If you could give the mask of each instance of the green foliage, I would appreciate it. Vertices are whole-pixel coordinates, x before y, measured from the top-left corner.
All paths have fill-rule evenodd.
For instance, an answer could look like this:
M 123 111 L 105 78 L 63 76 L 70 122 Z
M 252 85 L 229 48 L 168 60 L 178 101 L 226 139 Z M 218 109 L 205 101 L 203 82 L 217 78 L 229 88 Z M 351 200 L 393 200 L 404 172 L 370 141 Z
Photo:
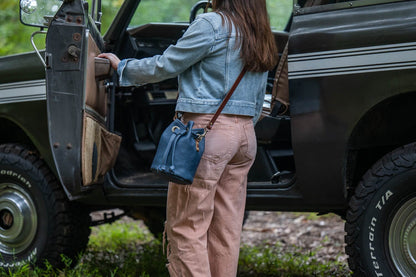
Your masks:
M 238 276 L 243 277 L 248 276 L 263 277 L 282 276 L 280 277 L 309 276 L 320 276 L 324 277 L 329 276 L 342 276 L 344 277 L 352 275 L 344 263 L 335 262 L 321 263 L 315 257 L 316 253 L 303 254 L 299 251 L 288 252 L 282 251 L 282 247 L 278 244 L 272 245 L 266 244 L 253 247 L 243 246 L 240 251 L 239 268 Z
M 283 30 L 285 29 L 291 15 L 292 11 L 292 5 L 293 1 L 289 0 L 274 0 L 272 1 L 268 0 L 267 3 L 268 10 L 270 21 L 270 23 L 273 29 L 278 30 Z
M 136 276 L 152 276 L 163 277 L 168 275 L 165 265 L 167 263 L 161 241 L 152 237 L 147 229 L 143 229 L 135 222 L 116 222 L 112 224 L 107 224 L 93 228 L 88 247 L 85 253 L 80 257 L 80 261 L 75 267 L 70 259 L 63 257 L 64 269 L 56 269 L 46 262 L 42 268 L 32 268 L 26 264 L 15 270 L 5 270 L 0 268 L 0 277 L 29 277 L 36 276 L 65 277 Z M 256 247 L 242 246 L 240 253 L 238 277 L 263 277 L 328 276 L 352 276 L 346 265 L 335 261 L 323 263 L 317 260 L 314 252 L 304 254 L 296 249 L 289 251 L 282 251 L 282 247 L 278 244 L 272 245 L 265 243 Z
M 23 25 L 19 19 L 19 0 L 1 0 L 0 5 L 0 56 L 8 55 L 22 52 L 33 51 L 30 41 L 30 34 L 38 29 L 37 28 Z M 198 0 L 142 0 L 130 25 L 135 26 L 151 22 L 188 22 L 191 8 Z M 292 4 L 292 0 L 267 0 L 271 24 L 275 29 L 280 30 L 284 29 L 291 14 Z M 102 21 L 102 33 L 104 34 L 110 25 L 123 0 L 102 0 L 102 7 L 103 14 Z M 45 43 L 45 38 L 43 35 L 35 37 L 35 42 L 38 48 L 43 50 Z M 92 0 L 87 0 L 90 4 Z
M 101 22 L 102 24 L 101 30 L 103 35 L 105 33 L 111 24 L 116 14 L 123 2 L 123 0 L 103 0 L 102 3 L 102 12 L 103 14 Z
M 3 0 L 0 4 L 0 35 L 0 56 L 15 53 L 23 52 L 31 50 L 30 41 L 30 35 L 32 31 L 20 23 L 19 16 L 18 1 L 14 0 L 7 0 L 3 2 Z
M 150 242 L 153 238 L 151 234 L 143 229 L 135 222 L 130 222 L 124 223 L 116 222 L 112 224 L 107 224 L 101 225 L 93 229 L 89 242 L 88 246 L 91 250 L 95 251 L 99 249 L 105 249 L 109 251 L 116 251 L 125 246 L 134 244 L 138 242 L 145 243 Z
M 162 252 L 162 246 L 160 241 L 156 240 L 146 243 L 133 243 L 124 245 L 116 250 L 102 249 L 93 250 L 89 248 L 82 258 L 80 263 L 72 272 L 83 272 L 83 274 L 91 274 L 87 276 L 161 276 L 169 276 L 165 266 L 166 261 Z
M 30 277 L 34 276 L 85 277 L 89 277 L 112 276 L 116 277 L 131 276 L 154 276 L 167 277 L 168 273 L 165 266 L 166 260 L 162 252 L 162 243 L 158 240 L 154 239 L 147 229 L 143 229 L 135 222 L 114 222 L 116 223 L 103 225 L 93 228 L 89 243 L 86 252 L 81 255 L 80 262 L 74 267 L 73 261 L 62 255 L 62 260 L 64 264 L 64 269 L 56 269 L 46 262 L 42 268 L 32 268 L 27 264 L 15 270 L 5 270 L 0 267 L 0 277 Z
M 102 225 L 93 229 L 90 239 L 87 251 L 82 258 L 80 263 L 75 270 L 83 269 L 88 272 L 93 272 L 95 276 L 147 276 L 143 274 L 149 274 L 149 276 L 167 276 L 167 272 L 165 266 L 166 262 L 163 255 L 161 241 L 153 239 L 152 235 L 146 230 L 142 228 L 135 222 L 114 223 Z
M 182 1 L 174 0 L 142 0 L 136 12 L 130 25 L 135 26 L 143 24 L 150 22 L 188 22 L 190 14 L 191 7 L 197 2 L 193 0 L 180 0 Z

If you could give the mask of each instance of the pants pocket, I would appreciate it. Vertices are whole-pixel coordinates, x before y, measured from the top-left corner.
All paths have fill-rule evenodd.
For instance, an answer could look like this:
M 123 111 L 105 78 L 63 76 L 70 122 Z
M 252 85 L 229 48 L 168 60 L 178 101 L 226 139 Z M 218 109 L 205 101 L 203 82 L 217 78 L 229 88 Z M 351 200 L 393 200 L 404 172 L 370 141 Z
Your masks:
M 257 142 L 255 134 L 254 127 L 252 122 L 251 122 L 244 125 L 243 126 L 245 141 L 242 146 L 242 154 L 249 160 L 254 160 L 256 156 L 257 148 Z
M 212 130 L 207 134 L 205 142 L 205 150 L 202 159 L 208 160 L 210 163 L 218 164 L 230 159 L 232 150 L 231 150 L 233 141 L 232 134 L 232 127 L 226 129 L 222 126 L 214 126 L 218 128 Z

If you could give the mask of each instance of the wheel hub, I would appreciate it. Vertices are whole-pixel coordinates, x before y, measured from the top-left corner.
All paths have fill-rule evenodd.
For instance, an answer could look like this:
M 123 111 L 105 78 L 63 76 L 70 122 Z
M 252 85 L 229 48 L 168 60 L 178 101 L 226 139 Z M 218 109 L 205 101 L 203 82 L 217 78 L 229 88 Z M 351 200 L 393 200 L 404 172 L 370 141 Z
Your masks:
M 416 276 L 416 197 L 407 201 L 396 213 L 391 224 L 389 234 L 389 251 L 396 268 L 402 276 Z
M 405 250 L 406 257 L 412 264 L 416 265 L 416 219 L 415 217 L 406 229 L 404 233 L 403 246 Z
M 36 234 L 37 226 L 37 218 L 36 209 L 31 197 L 21 186 L 9 183 L 2 183 L 0 186 L 0 249 L 1 253 L 12 255 L 20 253 L 30 246 Z
M 3 209 L 5 210 L 0 211 L 0 228 L 2 228 L 6 230 L 10 229 L 12 227 L 13 223 L 14 220 L 13 215 L 9 210 Z

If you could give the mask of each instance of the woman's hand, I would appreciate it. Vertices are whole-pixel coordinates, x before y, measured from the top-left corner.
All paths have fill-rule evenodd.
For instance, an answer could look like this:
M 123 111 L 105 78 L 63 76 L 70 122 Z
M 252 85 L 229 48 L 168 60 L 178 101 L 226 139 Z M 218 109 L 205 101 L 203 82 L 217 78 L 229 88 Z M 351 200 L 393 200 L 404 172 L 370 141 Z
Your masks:
M 115 54 L 111 53 L 102 53 L 97 56 L 100 58 L 105 58 L 109 60 L 111 65 L 114 70 L 117 70 L 118 66 L 118 65 L 120 62 L 120 60 Z

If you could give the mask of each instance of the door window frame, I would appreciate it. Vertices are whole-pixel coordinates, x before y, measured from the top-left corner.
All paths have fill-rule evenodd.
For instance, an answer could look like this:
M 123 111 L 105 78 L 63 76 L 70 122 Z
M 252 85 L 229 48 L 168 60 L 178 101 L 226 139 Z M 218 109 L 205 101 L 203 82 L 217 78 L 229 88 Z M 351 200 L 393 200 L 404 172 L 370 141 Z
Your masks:
M 323 12 L 337 10 L 354 8 L 358 7 L 389 3 L 411 1 L 415 0 L 352 0 L 348 1 L 342 0 L 323 0 L 324 3 L 305 7 L 304 6 L 306 2 L 311 0 L 294 0 L 294 6 L 293 13 L 295 16 L 299 15 Z

